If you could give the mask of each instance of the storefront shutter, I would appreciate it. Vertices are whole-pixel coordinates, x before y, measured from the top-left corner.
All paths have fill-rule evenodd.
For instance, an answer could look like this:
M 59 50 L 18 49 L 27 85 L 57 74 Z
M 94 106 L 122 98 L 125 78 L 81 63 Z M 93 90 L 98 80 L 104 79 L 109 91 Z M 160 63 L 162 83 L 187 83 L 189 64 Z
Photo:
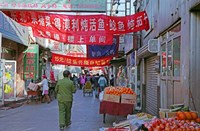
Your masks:
M 158 111 L 159 95 L 159 91 L 157 87 L 157 83 L 158 77 L 157 73 L 155 69 L 155 65 L 156 57 L 158 56 L 154 56 L 152 57 L 151 57 L 147 59 L 146 60 L 146 111 L 151 114 L 154 115 L 158 115 Z

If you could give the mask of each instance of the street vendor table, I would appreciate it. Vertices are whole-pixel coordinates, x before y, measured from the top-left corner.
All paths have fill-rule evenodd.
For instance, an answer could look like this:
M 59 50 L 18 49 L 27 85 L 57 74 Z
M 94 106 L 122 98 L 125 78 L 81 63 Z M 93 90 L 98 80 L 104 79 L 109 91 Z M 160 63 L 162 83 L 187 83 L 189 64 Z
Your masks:
M 107 114 L 112 115 L 123 116 L 127 116 L 128 114 L 132 114 L 133 112 L 134 105 L 132 104 L 117 103 L 113 102 L 106 101 L 102 101 L 101 103 L 100 101 L 100 106 L 99 113 L 102 114 L 103 114 L 103 121 L 105 124 L 105 115 Z

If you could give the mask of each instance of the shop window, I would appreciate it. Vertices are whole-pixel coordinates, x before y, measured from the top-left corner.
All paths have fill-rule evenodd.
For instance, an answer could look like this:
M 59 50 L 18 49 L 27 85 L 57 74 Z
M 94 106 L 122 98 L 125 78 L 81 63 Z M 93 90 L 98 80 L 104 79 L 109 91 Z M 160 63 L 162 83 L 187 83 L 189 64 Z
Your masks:
M 178 37 L 174 39 L 173 44 L 173 75 L 176 76 L 180 76 L 180 49 L 181 41 L 181 37 Z
M 166 67 L 166 44 L 163 44 L 161 47 L 161 60 L 162 64 L 161 68 L 162 66 L 161 70 L 162 76 L 166 76 L 166 70 L 167 72 Z
M 162 76 L 176 76 L 174 77 L 180 76 L 180 49 L 181 41 L 181 37 L 179 37 L 181 36 L 177 37 L 172 40 L 172 39 L 168 42 L 162 45 L 161 48 L 161 55 L 162 67 L 161 65 L 162 69 L 161 70 Z
M 167 76 L 172 76 L 172 41 L 169 41 L 167 44 Z

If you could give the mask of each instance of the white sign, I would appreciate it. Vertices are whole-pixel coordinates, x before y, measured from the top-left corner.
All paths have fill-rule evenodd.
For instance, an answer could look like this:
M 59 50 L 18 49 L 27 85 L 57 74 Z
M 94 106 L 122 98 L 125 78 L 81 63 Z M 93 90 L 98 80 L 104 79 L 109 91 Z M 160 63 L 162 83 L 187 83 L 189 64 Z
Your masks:
M 150 39 L 148 42 L 148 51 L 152 53 L 158 53 L 160 50 L 160 45 L 158 39 Z

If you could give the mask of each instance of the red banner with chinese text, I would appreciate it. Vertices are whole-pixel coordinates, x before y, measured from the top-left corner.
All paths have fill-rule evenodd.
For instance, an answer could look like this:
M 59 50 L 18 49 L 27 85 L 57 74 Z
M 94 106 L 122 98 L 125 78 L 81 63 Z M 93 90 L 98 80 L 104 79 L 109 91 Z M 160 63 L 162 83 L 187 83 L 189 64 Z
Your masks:
M 72 57 L 64 55 L 52 53 L 52 57 L 51 62 L 54 64 L 60 64 L 64 65 L 77 66 L 87 67 L 102 66 L 108 66 L 112 57 L 107 57 L 96 59 L 83 58 L 77 57 Z
M 4 13 L 19 23 L 25 26 L 30 26 L 33 28 L 35 36 L 50 38 L 59 41 L 65 41 L 65 43 L 77 44 L 77 41 L 81 41 L 82 43 L 89 44 L 96 44 L 101 43 L 101 45 L 108 44 L 112 44 L 112 42 L 108 41 L 111 36 L 115 34 L 122 34 L 139 31 L 144 30 L 149 30 L 149 21 L 147 15 L 145 11 L 135 14 L 128 16 L 121 17 L 102 15 L 74 15 L 56 14 L 45 12 L 22 11 L 6 11 Z
M 113 40 L 113 35 L 111 34 L 96 34 L 92 36 L 86 34 L 84 35 L 79 35 L 78 33 L 70 35 L 62 33 L 57 33 L 53 31 L 49 32 L 51 31 L 46 30 L 42 30 L 38 28 L 33 28 L 33 35 L 39 37 L 46 38 L 61 42 L 69 44 L 78 44 L 82 45 L 80 44 L 95 45 L 93 44 L 98 45 L 111 45 Z M 52 34 L 54 35 L 51 35 Z

